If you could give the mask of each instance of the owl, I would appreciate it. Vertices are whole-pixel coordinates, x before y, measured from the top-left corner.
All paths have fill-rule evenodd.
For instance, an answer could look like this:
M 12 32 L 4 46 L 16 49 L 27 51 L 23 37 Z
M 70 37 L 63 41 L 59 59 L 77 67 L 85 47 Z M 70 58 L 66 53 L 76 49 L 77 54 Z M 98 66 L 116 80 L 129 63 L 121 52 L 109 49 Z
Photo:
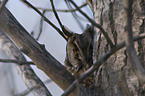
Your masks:
M 85 31 L 81 34 L 74 33 L 70 31 L 65 27 L 64 34 L 67 39 L 66 51 L 66 55 L 65 62 L 66 66 L 70 73 L 71 72 L 74 76 L 75 77 L 79 76 L 83 73 L 89 68 L 92 66 L 93 62 L 92 56 L 93 54 L 93 42 L 94 30 L 93 26 L 88 26 Z M 88 87 L 92 86 L 92 84 L 94 81 L 94 76 L 90 76 L 92 77 L 89 77 L 82 82 L 82 84 L 84 87 Z

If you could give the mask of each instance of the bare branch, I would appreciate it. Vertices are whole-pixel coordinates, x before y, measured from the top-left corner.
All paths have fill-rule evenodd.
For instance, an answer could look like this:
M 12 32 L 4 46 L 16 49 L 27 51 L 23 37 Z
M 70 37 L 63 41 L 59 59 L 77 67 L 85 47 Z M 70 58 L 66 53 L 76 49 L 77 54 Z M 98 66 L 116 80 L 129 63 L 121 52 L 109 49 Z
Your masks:
M 77 15 L 76 11 L 72 12 L 71 13 L 77 23 L 81 29 L 82 30 L 84 30 L 84 28 L 81 21 L 79 20 L 83 20 L 84 22 L 85 19 Z M 70 3 L 71 2 L 69 2 L 66 0 L 65 1 L 65 2 L 67 6 L 69 9 L 70 10 L 72 10 L 73 9 Z
M 69 10 L 65 9 L 67 10 L 63 9 L 62 10 L 60 9 L 56 9 L 57 12 L 74 12 L 79 10 L 77 9 L 73 9 Z M 35 8 L 45 11 L 54 11 L 51 9 L 49 9 L 37 7 Z M 83 4 L 77 8 L 82 8 L 86 6 L 88 4 L 86 3 Z
M 10 59 L 0 59 L 0 62 L 7 63 L 15 63 L 19 65 L 26 65 L 24 64 L 31 65 L 36 65 L 32 62 L 27 62 L 21 61 Z
M 23 92 L 19 94 L 13 95 L 16 96 L 25 96 L 29 94 L 31 92 L 39 87 L 40 86 L 36 86 L 34 87 L 33 87 L 29 89 L 28 89 Z
M 40 27 L 39 33 L 36 39 L 37 41 L 39 39 L 42 32 L 43 27 L 42 29 L 44 20 L 41 16 L 40 23 L 39 27 L 40 25 L 39 29 Z M 42 14 L 45 14 L 45 12 L 44 10 Z
M 62 24 L 56 11 L 55 8 L 53 1 L 54 0 L 50 0 L 53 11 L 54 14 L 61 28 L 62 29 L 63 29 L 63 25 Z
M 103 34 L 107 40 L 107 41 L 110 45 L 111 49 L 112 47 L 113 49 L 114 45 L 112 41 L 108 35 L 100 24 L 98 24 L 85 13 L 81 10 L 80 10 L 77 5 L 72 1 L 74 0 L 67 0 L 70 1 L 76 8 L 77 10 L 78 8 L 78 10 L 82 15 L 88 19 L 88 21 L 89 21 L 95 26 L 100 29 L 100 30 Z
M 125 41 L 117 45 L 116 46 L 115 48 L 107 51 L 101 58 L 97 60 L 95 64 L 91 67 L 84 73 L 78 78 L 80 79 L 75 80 L 71 85 L 71 87 L 70 85 L 66 91 L 65 89 L 65 92 L 61 95 L 64 96 L 68 96 L 73 90 L 76 86 L 77 80 L 79 80 L 79 82 L 83 81 L 84 79 L 90 75 L 95 71 L 99 69 L 99 68 L 102 64 L 104 62 L 112 55 L 122 48 L 125 47 Z M 145 38 L 145 33 L 143 33 L 141 34 L 136 36 L 132 39 L 135 41 Z
M 8 0 L 4 0 L 1 2 L 0 0 L 0 14 L 1 12 L 5 6 Z
M 31 8 L 37 12 L 42 18 L 43 16 L 44 21 L 45 21 L 53 27 L 65 40 L 67 40 L 65 36 L 63 34 L 61 30 L 57 27 L 49 20 L 35 7 L 26 0 L 20 0 L 22 1 L 26 4 Z
M 15 65 L 16 68 L 19 74 L 25 83 L 28 88 L 29 89 L 30 89 L 35 86 L 40 86 L 36 89 L 31 91 L 35 96 L 43 96 L 48 95 L 46 96 L 51 96 L 50 92 L 48 90 L 43 83 L 37 76 L 34 72 L 33 70 L 28 64 L 20 65 L 16 64 L 18 65 Z M 15 59 L 15 60 L 23 62 L 27 62 L 23 55 L 20 51 L 16 46 L 16 45 L 12 43 L 11 39 L 9 39 L 7 35 L 0 29 L 0 48 L 5 54 L 6 55 L 11 59 Z M 9 52 L 6 51 L 9 50 Z
M 46 73 L 46 75 L 50 77 L 52 81 L 54 81 L 58 86 L 64 90 L 68 88 L 74 80 L 74 77 L 66 70 L 64 66 L 53 57 L 45 48 L 45 47 L 39 44 L 32 37 L 19 23 L 13 16 L 5 7 L 2 12 L 2 14 L 0 14 L 0 26 L 17 45 L 23 53 L 24 53 L 34 62 L 36 66 L 44 72 Z M 76 94 L 74 91 L 73 94 Z M 64 82 L 66 83 L 63 83 Z
M 128 55 L 129 59 L 129 60 L 133 69 L 134 70 L 136 75 L 138 79 L 142 84 L 145 83 L 145 71 L 139 60 L 138 55 L 137 57 L 136 51 L 134 47 L 133 37 L 132 28 L 132 8 L 133 0 L 124 0 L 124 25 L 125 39 L 127 51 L 129 56 Z

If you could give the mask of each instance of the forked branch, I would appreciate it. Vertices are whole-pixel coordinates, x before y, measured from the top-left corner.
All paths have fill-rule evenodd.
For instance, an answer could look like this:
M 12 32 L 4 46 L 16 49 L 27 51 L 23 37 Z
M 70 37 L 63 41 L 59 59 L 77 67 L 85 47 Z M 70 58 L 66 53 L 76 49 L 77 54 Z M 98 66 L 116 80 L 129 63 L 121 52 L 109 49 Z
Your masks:
M 43 14 L 35 7 L 26 0 L 20 0 L 22 1 L 26 4 L 31 8 L 37 12 L 44 20 L 45 21 L 53 27 L 65 40 L 67 40 L 65 36 L 63 34 L 61 30 L 56 26 L 48 19 L 43 15 L 45 14 Z

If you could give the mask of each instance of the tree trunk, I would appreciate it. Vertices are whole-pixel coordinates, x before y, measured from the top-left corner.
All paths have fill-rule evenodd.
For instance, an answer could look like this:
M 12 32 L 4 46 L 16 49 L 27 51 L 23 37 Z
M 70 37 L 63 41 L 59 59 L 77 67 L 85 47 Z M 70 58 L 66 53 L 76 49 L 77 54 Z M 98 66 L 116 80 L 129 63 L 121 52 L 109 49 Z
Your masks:
M 138 75 L 139 70 L 136 71 L 134 65 L 129 62 L 135 60 L 129 60 L 129 56 L 128 51 L 125 47 L 117 51 L 116 45 L 121 44 L 126 40 L 127 35 L 125 32 L 127 28 L 124 23 L 124 14 L 128 9 L 124 8 L 123 0 L 86 0 L 90 7 L 93 13 L 95 22 L 91 22 L 91 18 L 86 18 L 97 27 L 100 24 L 104 28 L 105 32 L 102 33 L 98 28 L 96 28 L 97 35 L 96 42 L 93 42 L 95 46 L 93 52 L 93 59 L 94 65 L 91 66 L 92 70 L 88 70 L 78 78 L 78 81 L 66 70 L 62 64 L 61 64 L 46 51 L 45 47 L 37 43 L 15 19 L 9 12 L 9 11 L 5 9 L 1 12 L 0 17 L 0 26 L 13 40 L 19 47 L 21 51 L 22 51 L 33 60 L 37 67 L 44 71 L 50 78 L 64 90 L 72 86 L 73 88 L 77 87 L 74 85 L 80 80 L 84 79 L 86 75 L 85 73 L 91 74 L 95 68 L 97 69 L 95 73 L 95 84 L 93 89 L 89 89 L 83 90 L 86 88 L 82 87 L 79 93 L 88 96 L 143 96 L 145 92 L 144 85 L 145 79 L 142 83 Z M 133 35 L 134 36 L 144 33 L 145 26 L 144 23 L 144 18 L 143 16 L 145 12 L 145 5 L 144 0 L 134 0 L 132 8 L 132 16 L 131 20 Z M 145 48 L 144 39 L 134 43 L 135 48 L 138 56 L 142 65 L 143 72 L 145 67 L 144 62 L 144 52 Z M 75 96 L 77 95 L 76 90 L 70 95 Z M 103 55 L 110 50 L 107 58 Z M 107 41 L 108 36 L 111 39 L 110 41 Z M 113 43 L 109 44 L 109 43 L 112 39 Z M 77 8 L 80 13 L 84 13 L 82 12 Z M 99 68 L 95 64 L 98 64 Z M 68 0 L 71 2 L 73 0 Z M 82 14 L 85 16 L 87 14 Z M 106 33 L 108 35 L 103 35 Z M 99 64 L 97 62 L 98 59 Z M 74 5 L 76 4 L 71 3 Z M 127 42 L 126 45 L 127 47 Z M 144 75 L 143 78 L 144 80 Z
M 103 64 L 98 72 L 96 72 L 95 83 L 95 84 L 97 91 L 93 92 L 93 96 L 98 96 L 98 94 L 105 96 L 141 96 L 145 93 L 143 86 L 136 76 L 134 71 L 129 62 L 127 53 L 126 48 L 122 48 L 122 49 L 118 51 L 113 55 L 105 62 Z M 101 24 L 115 45 L 119 44 L 125 40 L 124 31 L 123 20 L 124 8 L 123 1 L 121 0 L 93 0 L 93 3 L 91 0 L 87 0 L 93 12 L 96 23 Z M 140 5 L 141 4 L 141 0 L 134 0 L 132 16 L 133 16 L 132 21 L 133 36 L 137 36 L 136 35 L 144 32 L 144 23 L 142 17 L 141 19 L 142 13 L 142 9 Z M 97 43 L 97 59 L 104 55 L 106 51 L 110 49 L 109 45 L 106 40 L 102 33 L 97 29 L 96 30 L 98 34 Z M 144 52 L 145 48 L 144 44 L 144 40 L 140 40 L 140 41 L 134 43 L 134 45 L 136 49 L 137 54 L 143 66 L 144 66 Z

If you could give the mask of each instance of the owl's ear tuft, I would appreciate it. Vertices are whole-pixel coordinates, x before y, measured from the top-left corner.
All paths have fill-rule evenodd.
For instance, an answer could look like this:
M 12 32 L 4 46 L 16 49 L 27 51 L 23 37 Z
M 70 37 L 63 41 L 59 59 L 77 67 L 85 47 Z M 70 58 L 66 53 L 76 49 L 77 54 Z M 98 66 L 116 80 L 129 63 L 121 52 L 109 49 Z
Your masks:
M 67 28 L 67 27 L 63 25 L 63 28 L 62 28 L 64 36 L 68 39 L 67 40 L 71 37 L 73 36 L 71 35 L 75 34 Z
M 87 26 L 86 30 L 81 34 L 88 37 L 90 37 L 92 40 L 94 37 L 94 26 L 87 25 Z

